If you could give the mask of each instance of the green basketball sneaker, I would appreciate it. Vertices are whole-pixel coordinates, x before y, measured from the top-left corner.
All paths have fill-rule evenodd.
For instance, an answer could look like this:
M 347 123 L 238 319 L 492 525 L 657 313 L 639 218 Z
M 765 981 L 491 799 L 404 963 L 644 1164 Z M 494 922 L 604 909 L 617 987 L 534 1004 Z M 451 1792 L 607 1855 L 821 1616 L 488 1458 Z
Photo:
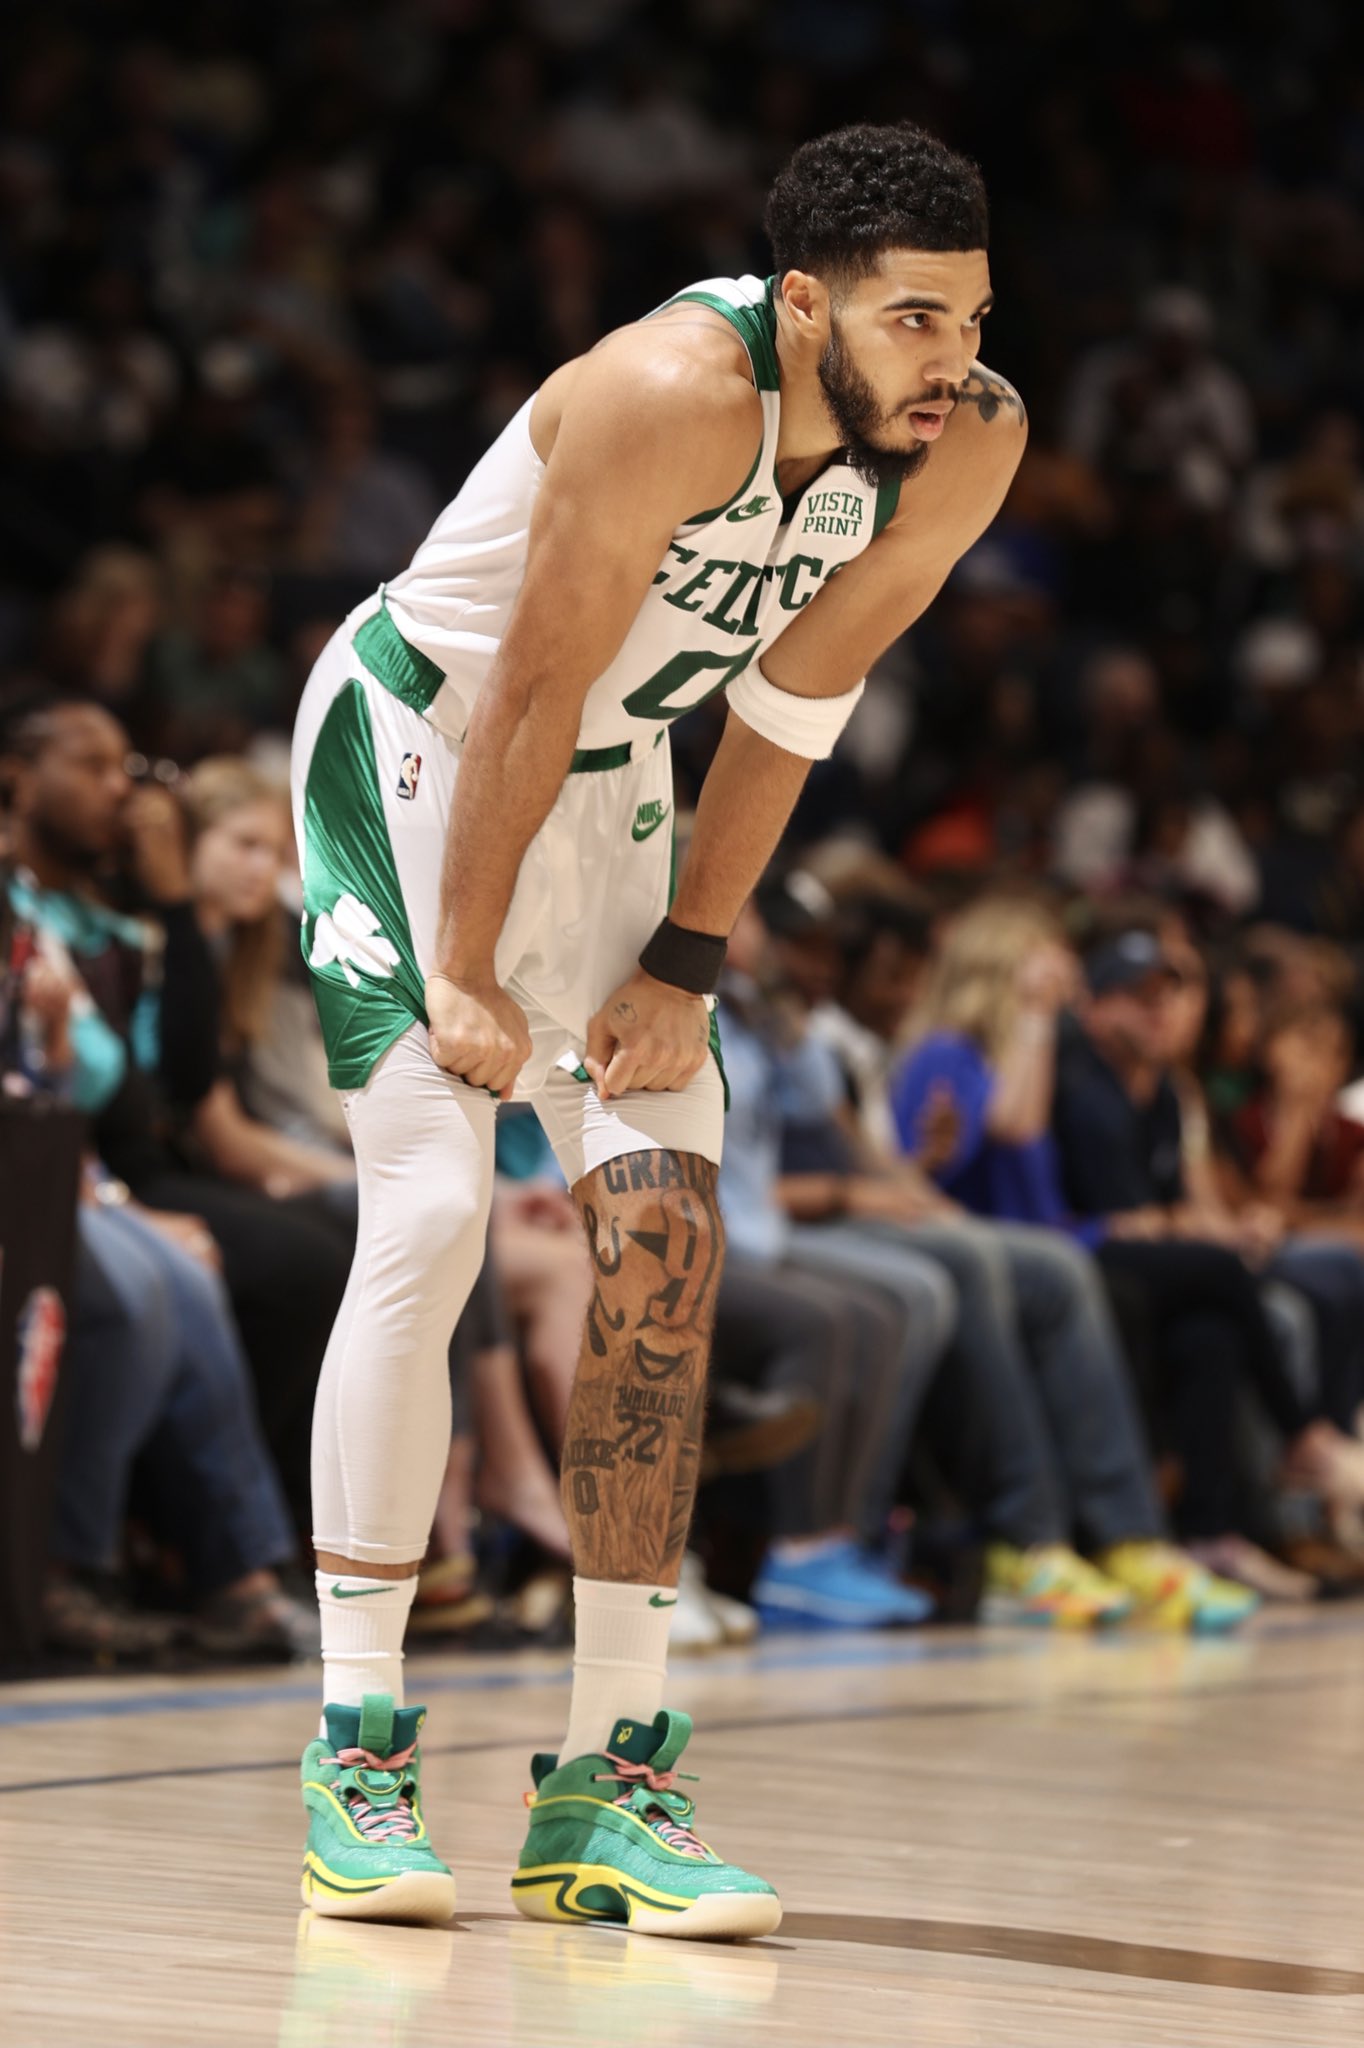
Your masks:
M 773 1932 L 782 1920 L 779 1898 L 766 1882 L 724 1862 L 692 1830 L 695 1801 L 675 1788 L 677 1762 L 693 1728 L 687 1714 L 662 1710 L 650 1726 L 623 1720 L 615 1726 L 609 1750 L 560 1764 L 552 1754 L 533 1756 L 529 1831 L 511 1887 L 514 1905 L 528 1918 L 558 1922 L 610 1922 L 663 1936 L 703 1938 L 760 1936 Z
M 424 1707 L 396 1708 L 391 1694 L 366 1694 L 362 1706 L 325 1705 L 327 1736 L 309 1744 L 301 1760 L 302 1798 L 310 1818 L 301 1885 L 303 1901 L 316 1913 L 336 1917 L 444 1924 L 455 1909 L 455 1879 L 431 1848 L 421 1808 L 418 1733 L 425 1719 Z

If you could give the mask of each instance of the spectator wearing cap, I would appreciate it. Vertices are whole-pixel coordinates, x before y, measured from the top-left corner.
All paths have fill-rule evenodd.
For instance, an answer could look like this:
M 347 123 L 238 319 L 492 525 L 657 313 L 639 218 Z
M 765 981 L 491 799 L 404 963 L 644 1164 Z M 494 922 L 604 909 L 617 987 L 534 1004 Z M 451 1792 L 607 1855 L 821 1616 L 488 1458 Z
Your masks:
M 1148 1462 L 1111 1318 L 1089 1259 L 1059 1231 L 979 1222 L 934 1186 L 916 1164 L 879 1150 L 874 1131 L 848 1113 L 846 1090 L 869 1079 L 866 1057 L 846 1063 L 847 1048 L 872 1027 L 821 1009 L 807 1034 L 801 1005 L 821 982 L 809 965 L 824 958 L 814 929 L 796 946 L 798 923 L 818 924 L 821 903 L 805 875 L 766 886 L 761 901 L 784 938 L 771 950 L 776 967 L 806 971 L 804 988 L 777 985 L 789 1019 L 785 1046 L 768 1043 L 727 984 L 724 999 L 727 1049 L 768 1063 L 780 1122 L 781 1174 L 767 1170 L 765 1205 L 785 1214 L 785 1240 L 802 1263 L 893 1287 L 905 1262 L 928 1259 L 950 1277 L 958 1302 L 957 1338 L 925 1412 L 931 1446 L 988 1533 L 984 1611 L 991 1617 L 1072 1626 L 1120 1619 L 1137 1607 L 1172 1625 L 1231 1626 L 1250 1610 L 1243 1594 L 1180 1560 L 1164 1543 Z M 889 1021 L 906 962 L 879 991 L 862 956 L 853 975 L 864 1017 Z M 761 1154 L 752 1144 L 728 1147 L 720 1198 L 738 1195 L 737 1153 L 749 1175 Z M 757 910 L 749 905 L 738 935 L 750 964 L 762 960 Z M 736 1114 L 743 1108 L 750 1083 L 732 1078 Z M 1077 1535 L 1097 1553 L 1095 1565 L 1073 1547 Z
M 1198 1496 L 1183 1503 L 1186 1524 L 1222 1569 L 1244 1576 L 1261 1571 L 1257 1557 L 1220 1539 L 1239 1522 L 1229 1437 L 1236 1388 L 1248 1381 L 1286 1443 L 1284 1477 L 1337 1505 L 1363 1500 L 1364 1460 L 1359 1446 L 1324 1415 L 1319 1394 L 1296 1384 L 1278 1349 L 1249 1260 L 1263 1259 L 1266 1247 L 1242 1226 L 1231 1226 L 1190 1200 L 1185 1177 L 1183 1124 L 1179 1095 L 1167 1061 L 1166 1004 L 1178 978 L 1158 938 L 1148 930 L 1128 929 L 1098 944 L 1086 962 L 1086 990 L 1059 1034 L 1051 1120 L 1066 1203 L 1074 1217 L 1102 1226 L 1104 1266 L 1141 1286 L 1171 1398 L 1185 1404 L 1185 1429 L 1202 1447 L 1187 1467 L 1199 1480 Z M 1226 1392 L 1220 1401 L 1208 1401 L 1209 1384 L 1220 1372 Z

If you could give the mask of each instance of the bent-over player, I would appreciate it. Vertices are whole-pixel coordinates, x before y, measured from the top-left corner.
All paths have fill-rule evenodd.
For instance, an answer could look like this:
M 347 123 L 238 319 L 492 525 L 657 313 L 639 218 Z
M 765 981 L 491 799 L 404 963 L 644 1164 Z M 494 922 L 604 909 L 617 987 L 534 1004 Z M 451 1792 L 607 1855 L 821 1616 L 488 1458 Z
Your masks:
M 573 1538 L 576 1646 L 569 1722 L 558 1754 L 533 1758 L 534 1798 L 512 1898 L 534 1919 L 616 1921 L 664 1935 L 761 1935 L 779 1924 L 776 1892 L 705 1845 L 678 1769 L 691 1723 L 661 1706 L 669 1626 L 696 1483 L 722 1231 L 716 1200 L 725 1093 L 710 998 L 737 913 L 775 848 L 812 761 L 827 758 L 857 701 L 868 666 L 920 615 L 999 508 L 1025 445 L 1023 405 L 976 357 L 990 293 L 985 195 L 976 167 L 912 126 L 851 127 L 802 146 L 776 181 L 766 212 L 774 276 L 699 283 L 553 374 L 493 443 L 405 571 L 347 619 L 319 658 L 298 713 L 293 781 L 306 901 L 303 932 L 335 1086 L 343 1091 L 360 1180 L 360 1228 L 353 1272 L 319 1381 L 312 1480 L 327 1704 L 302 1768 L 309 1825 L 303 1896 L 318 1913 L 441 1921 L 454 1911 L 454 1880 L 431 1846 L 419 1796 L 419 1708 L 403 1706 L 402 1640 L 449 1447 L 447 1342 L 483 1259 L 498 1099 L 533 1102 L 574 1195 L 596 1271 L 563 1457 L 563 1496 Z M 674 892 L 668 723 L 722 689 L 729 709 Z

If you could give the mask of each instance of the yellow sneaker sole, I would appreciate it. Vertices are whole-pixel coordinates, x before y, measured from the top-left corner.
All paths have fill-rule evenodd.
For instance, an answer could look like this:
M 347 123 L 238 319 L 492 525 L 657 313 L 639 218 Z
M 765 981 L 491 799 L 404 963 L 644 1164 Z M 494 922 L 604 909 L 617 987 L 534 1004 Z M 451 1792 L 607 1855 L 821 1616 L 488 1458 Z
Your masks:
M 515 1909 L 528 1919 L 557 1924 L 603 1923 L 674 1939 L 752 1939 L 775 1932 L 782 1919 L 781 1901 L 772 1893 L 712 1892 L 691 1900 L 649 1890 L 611 1865 L 560 1864 L 519 1871 L 510 1888 Z M 624 1902 L 625 1920 L 582 1902 L 584 1894 L 593 1889 L 608 1890 Z

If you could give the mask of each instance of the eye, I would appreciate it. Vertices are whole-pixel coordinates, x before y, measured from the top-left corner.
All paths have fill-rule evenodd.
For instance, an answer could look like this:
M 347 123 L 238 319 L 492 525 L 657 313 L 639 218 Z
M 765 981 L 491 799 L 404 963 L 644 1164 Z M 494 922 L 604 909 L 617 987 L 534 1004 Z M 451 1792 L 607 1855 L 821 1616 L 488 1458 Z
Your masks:
M 902 324 L 916 331 L 921 331 L 926 324 L 929 316 L 922 312 L 912 312 L 902 316 Z

